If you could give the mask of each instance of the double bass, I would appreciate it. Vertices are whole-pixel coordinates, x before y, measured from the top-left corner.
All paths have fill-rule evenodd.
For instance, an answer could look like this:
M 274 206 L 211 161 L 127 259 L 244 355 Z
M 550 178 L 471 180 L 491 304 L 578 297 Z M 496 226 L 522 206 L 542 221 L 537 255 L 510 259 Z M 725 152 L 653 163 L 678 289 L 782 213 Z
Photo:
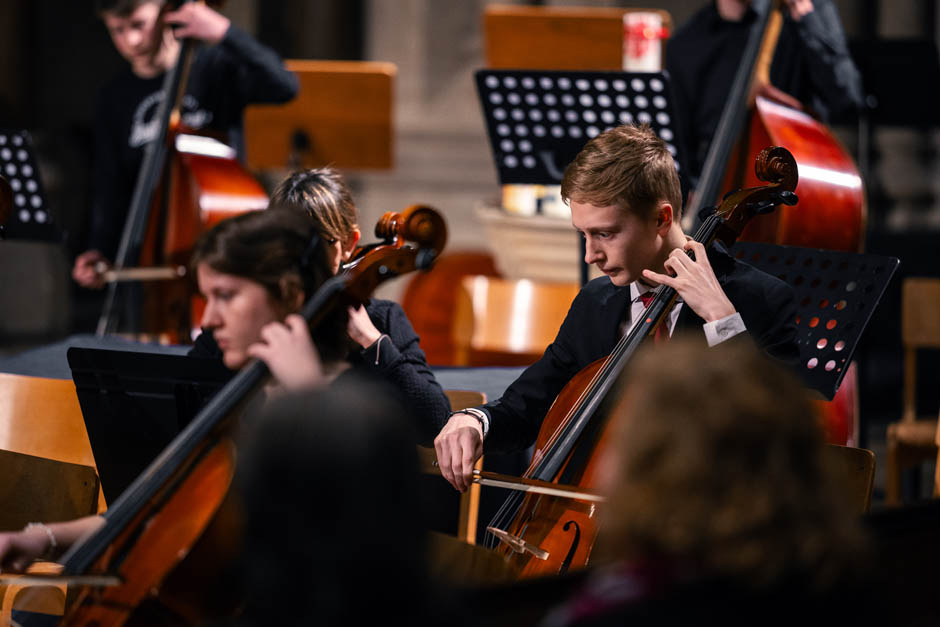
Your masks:
M 755 0 L 752 5 L 757 14 L 717 128 L 709 148 L 699 183 L 685 212 L 686 226 L 695 228 L 700 210 L 718 200 L 720 190 L 745 188 L 759 183 L 749 166 L 765 145 L 786 146 L 799 164 L 798 203 L 771 214 L 755 218 L 741 234 L 741 240 L 850 252 L 861 252 L 864 241 L 867 209 L 863 182 L 857 167 L 850 155 L 826 125 L 806 113 L 759 96 L 749 108 L 748 99 L 756 84 L 770 84 L 770 69 L 783 21 L 781 0 Z M 853 363 L 833 401 L 815 401 L 829 442 L 845 444 L 851 439 L 856 408 L 856 377 Z
M 236 499 L 230 492 L 237 456 L 235 433 L 240 415 L 269 378 L 265 363 L 253 360 L 234 377 L 110 507 L 104 525 L 63 556 L 62 579 L 79 589 L 75 600 L 66 610 L 63 625 L 119 625 L 152 609 L 154 604 L 170 610 L 176 621 L 197 624 L 225 617 L 239 608 L 242 590 L 217 584 L 225 580 L 227 562 L 240 548 L 240 516 Z M 426 269 L 438 257 L 446 241 L 446 227 L 438 211 L 417 204 L 400 213 L 386 213 L 375 230 L 385 240 L 339 274 L 327 281 L 310 298 L 300 312 L 312 329 L 334 309 L 364 302 L 380 283 L 417 269 Z
M 193 246 L 200 233 L 223 219 L 248 210 L 265 209 L 268 201 L 265 191 L 238 161 L 236 151 L 212 135 L 187 129 L 182 122 L 181 108 L 197 43 L 190 39 L 183 39 L 176 63 L 165 75 L 160 103 L 155 117 L 156 135 L 146 146 L 113 267 L 104 276 L 108 283 L 105 303 L 95 332 L 100 337 L 118 331 L 121 318 L 135 305 L 128 306 L 117 294 L 126 281 L 142 281 L 141 302 L 136 329 L 172 343 L 188 342 L 190 330 L 200 317 L 193 304 L 190 283 L 181 276 Z
M 609 356 L 589 365 L 576 375 L 559 394 L 542 423 L 532 461 L 515 493 L 506 502 L 488 527 L 491 536 L 501 543 L 499 548 L 519 577 L 562 574 L 571 569 L 583 567 L 589 562 L 597 530 L 595 503 L 592 492 L 597 476 L 599 452 L 605 445 L 610 407 L 622 371 L 643 342 L 654 336 L 658 327 L 664 323 L 677 297 L 677 291 L 664 285 L 659 290 L 641 318 L 617 344 Z M 756 177 L 770 184 L 741 190 L 728 195 L 717 210 L 707 217 L 694 236 L 707 248 L 717 239 L 730 246 L 755 216 L 770 214 L 780 204 L 793 205 L 798 201 L 794 193 L 799 179 L 796 162 L 786 148 L 772 147 L 762 151 L 755 163 Z M 578 490 L 581 494 L 549 495 L 545 489 L 550 483 Z

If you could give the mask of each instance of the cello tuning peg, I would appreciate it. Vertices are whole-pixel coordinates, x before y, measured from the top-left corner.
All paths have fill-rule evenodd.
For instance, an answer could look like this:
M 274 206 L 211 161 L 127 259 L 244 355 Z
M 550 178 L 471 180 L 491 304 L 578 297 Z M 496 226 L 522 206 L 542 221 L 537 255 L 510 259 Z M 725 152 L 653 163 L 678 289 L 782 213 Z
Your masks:
M 798 200 L 798 196 L 794 192 L 790 191 L 782 191 L 779 193 L 780 203 L 790 206 L 797 204 Z

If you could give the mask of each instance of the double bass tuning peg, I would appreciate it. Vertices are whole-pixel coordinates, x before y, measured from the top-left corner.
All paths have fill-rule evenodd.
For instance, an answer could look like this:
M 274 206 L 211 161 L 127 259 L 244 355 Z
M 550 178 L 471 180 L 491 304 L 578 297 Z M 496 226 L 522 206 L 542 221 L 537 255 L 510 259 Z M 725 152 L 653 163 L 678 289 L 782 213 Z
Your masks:
M 797 204 L 798 200 L 798 196 L 794 192 L 786 190 L 783 190 L 778 193 L 779 200 L 778 204 L 785 204 L 789 206 L 793 206 Z

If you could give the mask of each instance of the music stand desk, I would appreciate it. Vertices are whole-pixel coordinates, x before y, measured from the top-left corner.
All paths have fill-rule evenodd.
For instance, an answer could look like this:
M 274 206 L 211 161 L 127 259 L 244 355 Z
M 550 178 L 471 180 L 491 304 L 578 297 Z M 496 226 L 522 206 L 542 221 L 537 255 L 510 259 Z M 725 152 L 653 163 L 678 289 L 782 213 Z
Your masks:
M 659 13 L 663 27 L 672 31 L 671 15 L 664 10 L 608 7 L 574 7 L 560 6 L 542 7 L 494 4 L 484 8 L 483 24 L 487 67 L 493 69 L 602 70 L 621 70 L 623 62 L 623 17 L 626 13 L 638 11 Z
M 799 372 L 808 387 L 819 392 L 826 400 L 832 400 L 845 374 L 864 331 L 899 264 L 899 259 L 892 257 L 740 241 L 730 251 L 735 257 L 790 284 L 796 293 L 798 341 L 800 356 Z
M 297 75 L 301 89 L 295 99 L 283 105 L 253 105 L 246 108 L 244 120 L 247 165 L 253 169 L 296 167 L 306 168 L 331 165 L 341 168 L 387 169 L 393 167 L 393 87 L 397 69 L 393 63 L 381 62 L 286 60 L 285 67 Z M 298 150 L 295 137 L 307 146 Z

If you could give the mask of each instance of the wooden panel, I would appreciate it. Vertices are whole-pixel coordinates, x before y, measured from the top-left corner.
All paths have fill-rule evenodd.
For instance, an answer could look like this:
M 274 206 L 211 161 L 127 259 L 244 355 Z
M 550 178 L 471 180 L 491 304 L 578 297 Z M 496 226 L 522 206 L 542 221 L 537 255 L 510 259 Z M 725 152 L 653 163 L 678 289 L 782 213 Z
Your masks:
M 397 70 L 395 64 L 374 62 L 287 60 L 285 66 L 297 74 L 300 85 L 299 95 L 292 101 L 283 105 L 253 105 L 246 108 L 244 121 L 247 164 L 253 169 L 315 167 L 331 164 L 340 168 L 392 168 L 393 162 L 392 112 L 393 84 Z M 292 138 L 300 131 L 309 139 L 309 150 L 299 153 L 300 161 L 291 164 Z
M 50 522 L 66 521 L 96 513 L 99 484 L 94 467 L 57 461 L 25 454 L 0 450 L 0 475 L 5 479 L 0 484 L 0 531 L 9 531 L 21 529 L 28 523 L 37 521 Z
M 902 287 L 902 335 L 905 346 L 910 347 L 921 347 L 940 348 L 940 278 L 918 278 L 912 277 L 904 280 Z
M 854 513 L 861 515 L 869 512 L 871 503 L 871 494 L 873 485 L 875 469 L 875 455 L 871 450 L 827 444 L 824 450 L 824 456 L 836 475 L 843 492 L 845 493 Z
M 621 70 L 623 65 L 623 14 L 633 11 L 653 11 L 661 14 L 664 28 L 671 31 L 671 18 L 667 12 L 652 9 L 590 7 L 534 7 L 510 5 L 488 5 L 484 13 L 485 48 L 487 67 L 497 69 L 604 70 Z

